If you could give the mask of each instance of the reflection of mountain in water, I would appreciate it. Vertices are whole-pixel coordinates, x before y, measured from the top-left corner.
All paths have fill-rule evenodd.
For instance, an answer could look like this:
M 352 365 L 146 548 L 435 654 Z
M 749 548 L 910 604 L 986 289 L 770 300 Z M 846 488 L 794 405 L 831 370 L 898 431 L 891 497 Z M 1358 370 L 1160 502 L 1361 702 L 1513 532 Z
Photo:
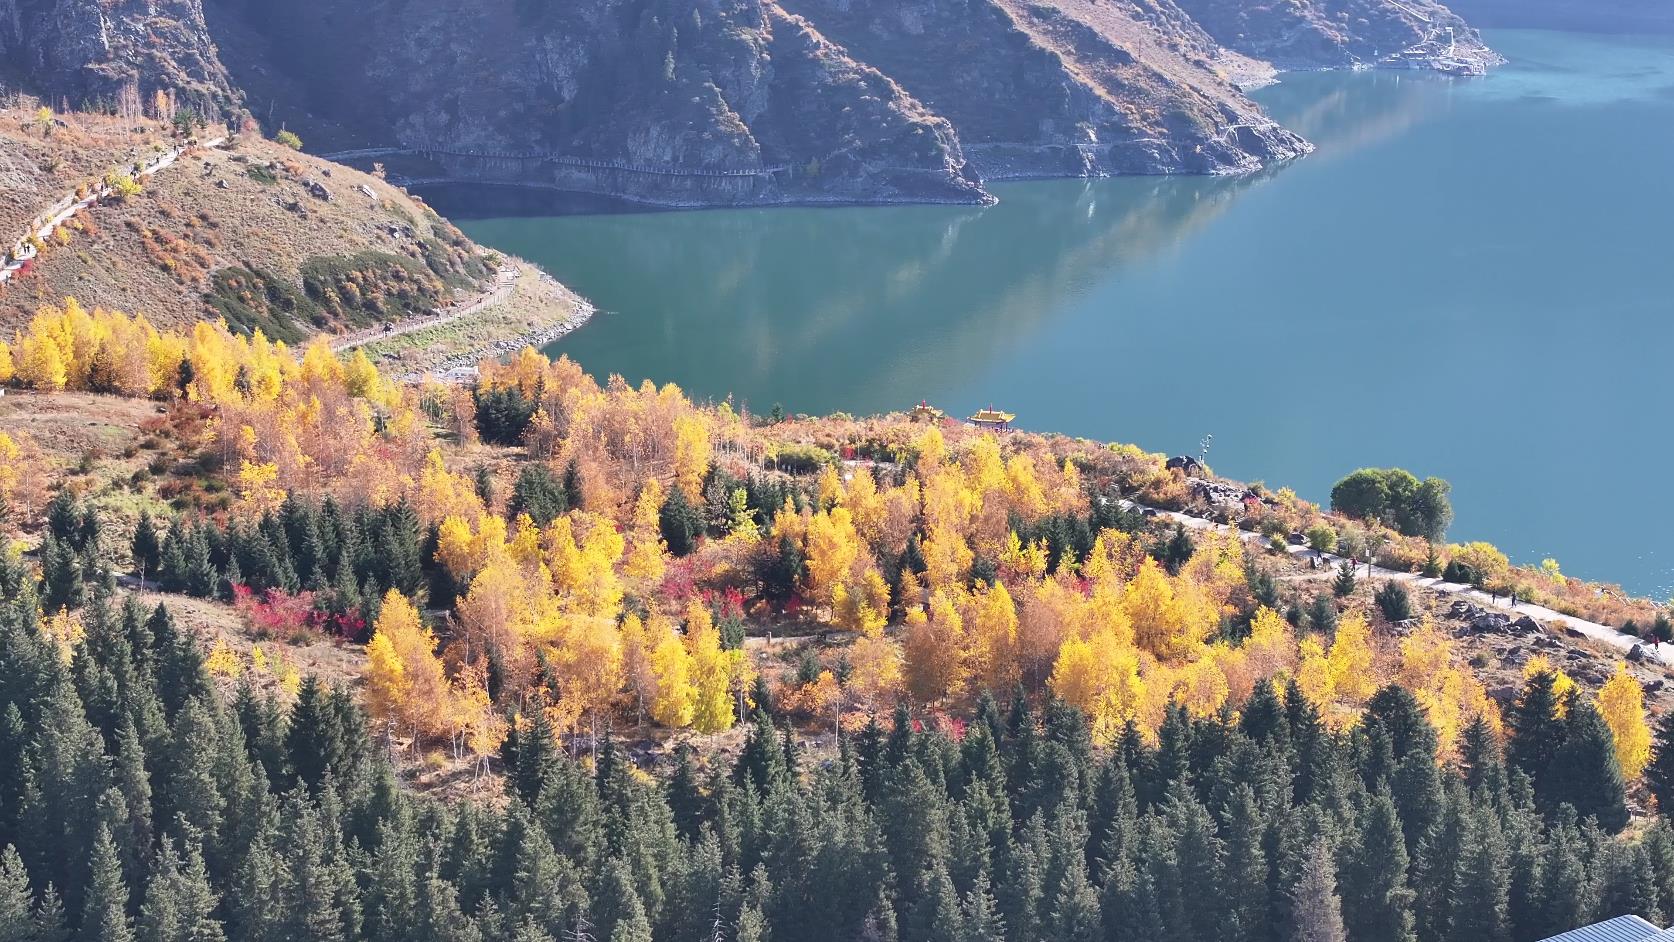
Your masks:
M 886 410 L 954 386 L 974 368 L 1006 360 L 1009 349 L 1097 285 L 1171 251 L 1279 170 L 1243 178 L 1124 178 L 1099 181 L 1026 183 L 1001 187 L 1001 205 L 987 208 L 905 206 L 827 209 L 728 210 L 487 220 L 466 225 L 477 238 L 537 260 L 609 312 L 548 351 L 568 353 L 592 371 L 677 381 L 699 395 L 735 394 L 758 405 L 782 398 L 799 410 Z M 1294 77 L 1295 83 L 1263 94 L 1323 143 L 1322 156 L 1382 139 L 1425 118 L 1441 99 L 1442 81 L 1380 74 Z M 472 194 L 442 193 L 443 209 L 460 210 Z
M 738 394 L 758 405 L 783 397 L 799 409 L 888 410 L 953 384 L 969 365 L 1004 359 L 1007 349 L 1092 283 L 1162 252 L 1214 217 L 1255 178 L 1021 184 L 1005 188 L 1002 205 L 982 210 L 924 207 L 811 210 L 726 211 L 550 220 L 499 220 L 469 226 L 496 245 L 544 263 L 610 312 L 549 351 L 569 353 L 592 371 L 675 380 L 700 395 Z

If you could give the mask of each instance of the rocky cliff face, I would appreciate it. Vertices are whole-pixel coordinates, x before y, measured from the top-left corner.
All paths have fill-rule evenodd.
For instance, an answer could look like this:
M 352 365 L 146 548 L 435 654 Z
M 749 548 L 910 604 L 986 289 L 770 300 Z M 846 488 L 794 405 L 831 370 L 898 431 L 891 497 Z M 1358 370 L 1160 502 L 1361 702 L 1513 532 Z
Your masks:
M 145 96 L 158 89 L 174 89 L 179 104 L 218 118 L 236 109 L 238 97 L 220 61 L 205 22 L 201 0 L 0 0 L 0 87 L 10 86 L 43 95 L 53 101 L 67 100 L 73 108 L 114 101 L 124 86 L 134 85 Z
M 1181 15 L 1167 33 L 1160 23 L 1143 23 L 1127 10 L 1093 0 L 1059 0 L 1051 5 L 1012 0 L 783 0 L 859 57 L 885 71 L 925 105 L 952 121 L 971 159 L 985 177 L 1082 175 L 1102 173 L 1239 172 L 1305 153 L 1306 143 L 1273 122 L 1215 71 L 1215 46 Z M 1160 40 L 1166 35 L 1179 41 L 1173 47 Z
M 191 0 L 0 0 L 0 74 L 29 90 L 85 101 L 135 80 L 147 96 L 154 87 L 179 87 L 207 110 L 245 105 L 267 125 L 298 129 L 316 151 L 360 150 L 408 180 L 480 180 L 599 192 L 674 204 L 836 200 L 985 201 L 982 179 L 1110 174 L 1245 172 L 1307 152 L 1307 142 L 1268 119 L 1238 88 L 1272 71 L 1258 57 L 1289 67 L 1335 67 L 1385 59 L 1421 63 L 1487 60 L 1474 32 L 1434 0 L 887 0 Z
M 262 69 L 286 75 L 308 109 L 297 121 L 327 119 L 358 130 L 366 140 L 421 151 L 429 166 L 400 165 L 410 175 L 513 181 L 612 192 L 672 203 L 744 202 L 809 198 L 980 202 L 986 196 L 966 164 L 955 129 L 875 68 L 856 60 L 806 22 L 767 0 L 415 0 L 365 3 L 348 10 L 334 0 L 301 0 L 302 14 L 228 0 L 212 13 L 212 24 L 266 39 L 234 68 L 256 88 Z
M 1369 66 L 1429 68 L 1464 74 L 1477 74 L 1501 61 L 1464 20 L 1436 0 L 1179 0 L 1180 6 L 1219 43 L 1289 70 Z

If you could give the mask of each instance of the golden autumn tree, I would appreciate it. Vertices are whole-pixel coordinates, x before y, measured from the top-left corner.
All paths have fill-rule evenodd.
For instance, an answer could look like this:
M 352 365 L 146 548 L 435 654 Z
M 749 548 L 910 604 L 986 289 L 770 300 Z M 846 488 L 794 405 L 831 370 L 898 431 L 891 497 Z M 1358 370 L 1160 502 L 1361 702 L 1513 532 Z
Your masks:
M 735 721 L 732 693 L 733 679 L 742 652 L 722 650 L 720 637 L 706 606 L 694 600 L 689 608 L 687 642 L 690 659 L 691 682 L 694 695 L 692 725 L 697 732 L 711 734 L 731 729 Z
M 367 648 L 368 659 L 364 671 L 367 688 L 366 703 L 373 717 L 394 727 L 406 728 L 419 738 L 436 736 L 446 732 L 450 691 L 441 660 L 436 655 L 436 637 L 422 622 L 417 610 L 399 590 L 390 589 L 385 596 Z
M 660 725 L 674 729 L 682 729 L 692 725 L 696 700 L 696 691 L 692 682 L 691 658 L 680 637 L 671 629 L 661 632 L 650 652 L 649 672 L 655 679 L 655 692 L 650 705 L 650 715 Z
M 963 685 L 966 676 L 962 661 L 965 638 L 964 623 L 953 593 L 944 588 L 931 594 L 928 612 L 916 609 L 909 613 L 905 636 L 906 680 L 908 689 L 914 698 L 922 703 L 934 703 L 952 695 Z
M 1618 664 L 1616 672 L 1600 689 L 1597 698 L 1598 709 L 1613 736 L 1616 754 L 1624 776 L 1630 781 L 1638 778 L 1650 762 L 1652 737 L 1645 715 L 1643 689 L 1624 664 Z
M 1137 650 L 1109 628 L 1099 628 L 1085 638 L 1069 638 L 1061 647 L 1049 683 L 1056 695 L 1083 710 L 1090 719 L 1095 740 L 1103 745 L 1113 742 L 1129 720 L 1139 720 L 1147 698 Z
M 979 690 L 1001 693 L 1015 686 L 1020 676 L 1020 663 L 1017 650 L 1018 619 L 1014 603 L 1003 582 L 997 582 L 971 596 L 970 612 L 966 620 L 965 647 L 962 658 L 969 683 Z
M 1364 613 L 1356 611 L 1344 617 L 1338 626 L 1331 646 L 1328 661 L 1334 695 L 1351 706 L 1360 707 L 1378 690 L 1379 683 L 1375 672 L 1370 629 Z
M 1123 606 L 1133 627 L 1136 644 L 1160 659 L 1182 656 L 1202 640 L 1211 626 L 1203 622 L 1201 614 L 1189 599 L 1181 597 L 1182 582 L 1171 578 L 1154 560 L 1148 557 L 1124 590 Z

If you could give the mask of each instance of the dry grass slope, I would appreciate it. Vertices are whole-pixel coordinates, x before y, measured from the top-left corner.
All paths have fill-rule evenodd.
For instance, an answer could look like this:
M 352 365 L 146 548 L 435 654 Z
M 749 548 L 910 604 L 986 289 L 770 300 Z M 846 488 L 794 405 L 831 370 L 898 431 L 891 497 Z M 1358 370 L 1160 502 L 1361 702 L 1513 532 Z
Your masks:
M 49 239 L 29 271 L 0 289 L 0 333 L 9 335 L 43 305 L 74 295 L 86 305 L 143 313 L 157 324 L 187 326 L 201 318 L 223 316 L 236 327 L 259 328 L 285 339 L 422 313 L 483 285 L 491 274 L 476 246 L 422 203 L 372 176 L 293 151 L 252 135 L 238 135 L 228 148 L 192 150 L 175 165 L 147 179 L 137 196 L 93 206 Z M 148 121 L 112 128 L 113 120 L 71 115 L 47 132 L 27 112 L 0 112 L 0 222 L 13 240 L 43 208 L 80 186 L 169 144 L 161 128 Z

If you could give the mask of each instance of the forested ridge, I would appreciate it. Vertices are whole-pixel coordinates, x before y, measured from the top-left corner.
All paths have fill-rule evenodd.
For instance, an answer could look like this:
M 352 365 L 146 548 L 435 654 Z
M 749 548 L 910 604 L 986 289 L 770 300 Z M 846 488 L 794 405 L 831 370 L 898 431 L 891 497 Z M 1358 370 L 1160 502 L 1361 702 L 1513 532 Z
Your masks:
M 1353 521 L 1280 493 L 1243 492 L 1238 523 L 1272 542 L 1160 524 L 1134 505 L 1187 506 L 1197 480 L 1135 448 L 888 419 L 754 417 L 647 383 L 635 388 L 526 351 L 465 387 L 392 383 L 369 361 L 200 324 L 189 335 L 70 302 L 0 348 L 0 372 L 40 414 L 80 395 L 97 408 L 146 399 L 122 452 L 52 453 L 85 416 L 0 440 L 0 849 L 0 942 L 411 940 L 1109 942 L 1525 942 L 1619 912 L 1674 919 L 1674 834 L 1656 815 L 1674 805 L 1674 720 L 1653 737 L 1645 698 L 1666 681 L 1644 664 L 1604 663 L 1539 626 L 1496 648 L 1401 584 L 1303 566 L 1287 547 L 1292 535 L 1411 568 L 1469 567 L 1485 584 L 1587 595 L 1556 572 L 1512 570 L 1485 545 L 1442 546 L 1392 528 L 1374 505 Z M 309 644 L 349 653 L 349 668 L 327 679 L 272 665 Z M 423 788 L 437 766 L 468 787 Z
M 1533 940 L 1606 915 L 1674 913 L 1674 833 L 1661 821 L 1620 836 L 1628 810 L 1609 732 L 1592 704 L 1537 673 L 1516 702 L 1505 752 L 1483 721 L 1466 729 L 1456 762 L 1437 764 L 1437 737 L 1411 693 L 1392 685 L 1375 694 L 1352 729 L 1334 732 L 1299 690 L 1260 682 L 1242 709 L 1196 719 L 1171 706 L 1153 745 L 1131 723 L 1109 749 L 1095 748 L 1087 718 L 1062 702 L 982 699 L 968 723 L 926 732 L 902 710 L 843 739 L 836 756 L 805 753 L 767 709 L 757 709 L 738 759 L 704 764 L 683 747 L 673 768 L 647 777 L 608 733 L 577 760 L 568 756 L 540 713 L 503 744 L 504 799 L 449 804 L 399 788 L 386 751 L 347 691 L 306 679 L 289 708 L 245 685 L 219 694 L 196 643 L 161 606 L 149 611 L 101 583 L 90 591 L 81 636 L 68 651 L 39 615 L 36 585 L 14 558 L 0 574 L 0 939 L 11 940 L 638 940 L 1293 940 Z

